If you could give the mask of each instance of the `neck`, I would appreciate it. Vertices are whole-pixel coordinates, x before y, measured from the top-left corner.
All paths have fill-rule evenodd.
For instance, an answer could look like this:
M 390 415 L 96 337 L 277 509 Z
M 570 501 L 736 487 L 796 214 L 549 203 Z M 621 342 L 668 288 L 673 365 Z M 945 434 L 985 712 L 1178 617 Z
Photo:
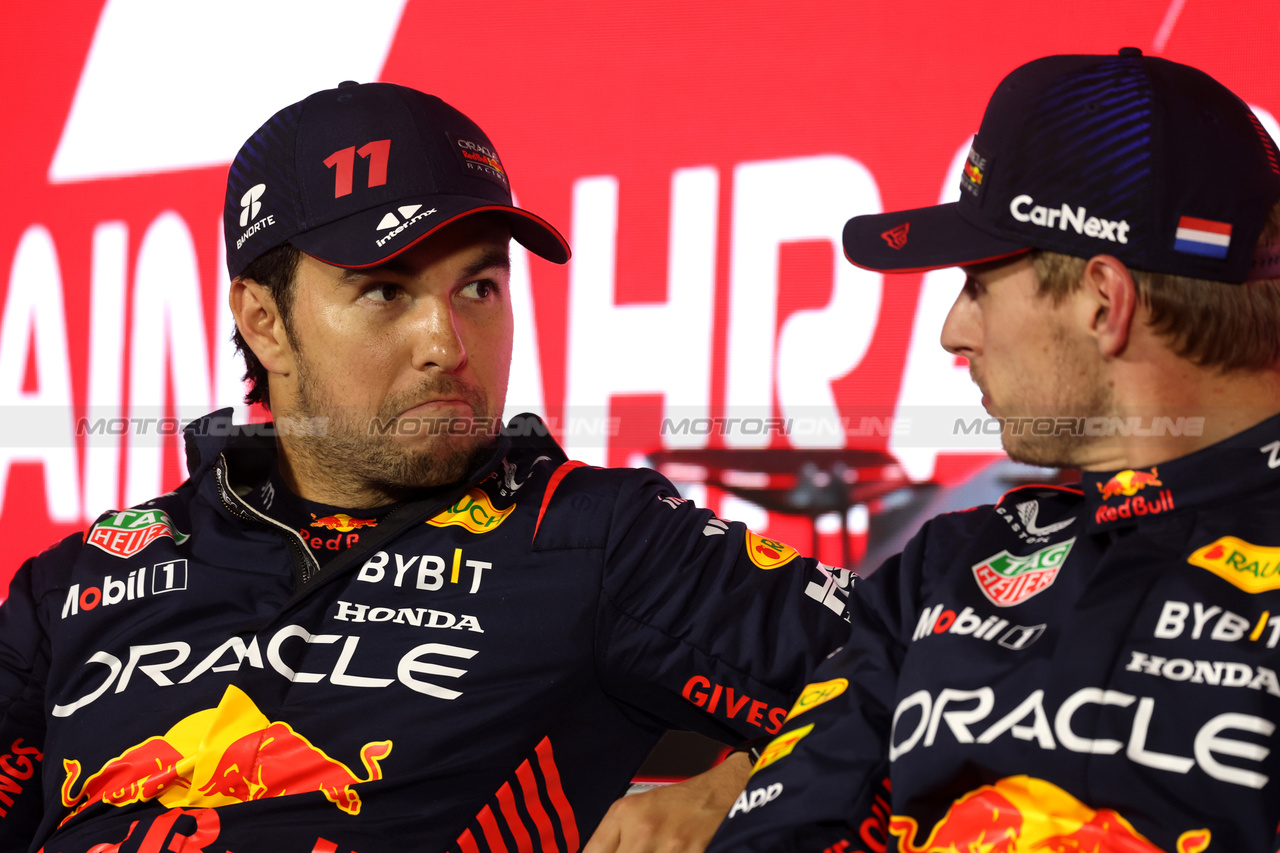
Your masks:
M 373 509 L 404 499 L 404 490 L 389 488 L 367 481 L 349 460 L 334 459 L 323 444 L 310 442 L 304 437 L 278 434 L 276 438 L 277 448 L 277 465 L 281 478 L 293 493 L 306 500 L 346 509 Z
M 1115 434 L 1090 447 L 1089 458 L 1080 467 L 1089 470 L 1143 469 L 1171 460 L 1224 440 L 1280 413 L 1280 372 L 1275 370 L 1222 372 L 1199 367 L 1180 358 L 1176 364 L 1154 365 L 1116 377 L 1114 398 L 1118 401 L 1114 411 Z

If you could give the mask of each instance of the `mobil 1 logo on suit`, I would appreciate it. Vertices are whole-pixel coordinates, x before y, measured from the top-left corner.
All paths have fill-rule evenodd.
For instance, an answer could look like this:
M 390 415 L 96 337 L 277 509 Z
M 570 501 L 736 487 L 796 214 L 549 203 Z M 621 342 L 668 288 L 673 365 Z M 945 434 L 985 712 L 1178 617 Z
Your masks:
M 185 590 L 187 586 L 187 559 L 178 559 L 138 568 L 120 576 L 106 575 L 100 585 L 72 584 L 68 590 L 60 617 L 65 619 L 78 613 L 169 592 Z

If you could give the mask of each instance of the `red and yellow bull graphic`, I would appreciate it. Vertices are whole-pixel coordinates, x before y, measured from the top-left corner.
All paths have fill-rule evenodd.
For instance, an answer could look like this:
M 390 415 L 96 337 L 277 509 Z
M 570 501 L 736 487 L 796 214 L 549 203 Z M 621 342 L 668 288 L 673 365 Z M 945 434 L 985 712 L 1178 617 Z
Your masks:
M 79 760 L 64 759 L 66 777 L 61 789 L 62 804 L 69 811 L 62 825 L 95 802 L 119 806 L 153 799 L 165 806 L 214 808 L 253 800 L 319 791 L 343 813 L 358 815 L 362 803 L 354 785 L 382 778 L 380 763 L 391 753 L 392 741 L 367 742 L 359 751 L 364 773 L 363 778 L 293 729 L 288 723 L 270 721 L 243 691 L 230 685 L 217 706 L 185 717 L 166 732 L 126 749 L 85 779 Z
M 1124 470 L 1114 475 L 1104 484 L 1096 485 L 1104 501 L 1119 496 L 1130 497 L 1148 486 L 1157 487 L 1164 485 L 1158 478 L 1158 469 L 1154 466 L 1149 473 L 1132 470 Z
M 427 524 L 438 527 L 444 527 L 452 525 L 461 526 L 470 532 L 480 534 L 495 529 L 515 510 L 515 504 L 503 510 L 496 509 L 486 493 L 478 488 L 472 488 L 453 505 L 427 521 Z
M 147 510 L 126 510 L 120 511 L 96 523 L 86 535 L 85 541 L 115 556 L 125 558 L 132 557 L 157 539 L 167 536 L 180 545 L 188 539 L 190 535 L 180 533 L 165 512 L 157 509 Z
M 1233 536 L 1224 536 L 1212 543 L 1196 550 L 1187 560 L 1190 564 L 1207 570 L 1249 593 L 1259 593 L 1280 588 L 1280 548 L 1255 545 Z
M 780 541 L 760 536 L 747 529 L 746 534 L 746 546 L 747 554 L 754 565 L 765 570 L 771 570 L 787 563 L 799 555 L 797 550 Z
M 1126 470 L 1115 474 L 1104 484 L 1096 484 L 1104 501 L 1123 496 L 1125 501 L 1117 505 L 1101 505 L 1095 511 L 1095 522 L 1102 523 L 1169 511 L 1175 508 L 1173 493 L 1170 489 L 1163 489 L 1153 497 L 1136 494 L 1149 486 L 1155 488 L 1162 486 L 1157 467 L 1152 467 L 1149 472 Z
M 366 519 L 354 518 L 344 513 L 337 514 L 318 518 L 312 513 L 313 522 L 309 523 L 311 527 L 319 527 L 344 533 L 365 527 L 372 527 L 377 525 L 378 519 Z
M 1111 809 L 1094 810 L 1057 786 L 1044 780 L 1024 775 L 1001 779 L 993 785 L 985 785 L 957 799 L 921 845 L 915 844 L 918 825 L 914 818 L 896 815 L 890 818 L 890 832 L 899 838 L 898 853 L 1030 853 L 1034 851 L 1086 851 L 1090 853 L 1165 853 L 1135 829 L 1123 816 Z M 1184 831 L 1176 841 L 1175 853 L 1200 853 L 1208 847 L 1212 836 L 1207 828 Z
M 789 720 L 842 694 L 847 690 L 849 682 L 844 678 L 837 678 L 828 681 L 812 683 L 804 688 L 792 707 L 788 715 Z

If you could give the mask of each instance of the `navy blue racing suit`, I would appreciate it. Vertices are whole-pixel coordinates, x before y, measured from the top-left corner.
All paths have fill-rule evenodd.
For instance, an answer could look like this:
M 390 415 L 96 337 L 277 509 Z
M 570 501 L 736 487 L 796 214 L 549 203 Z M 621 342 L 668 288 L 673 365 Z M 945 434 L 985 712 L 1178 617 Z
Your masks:
M 823 665 L 798 699 L 779 737 L 770 743 L 712 844 L 711 851 L 763 850 L 844 853 L 896 851 L 1154 851 L 1256 853 L 1277 850 L 1280 684 L 1280 417 L 1197 452 L 1147 469 L 1086 474 L 1079 488 L 1029 487 L 1012 490 L 995 505 L 937 517 L 924 526 L 903 552 L 857 586 L 850 643 Z
M 591 468 L 569 461 L 533 417 L 518 418 L 469 477 L 362 519 L 345 513 L 319 517 L 314 542 L 271 514 L 275 440 L 262 429 L 234 427 L 224 411 L 188 427 L 189 479 L 175 491 L 129 510 L 114 512 L 23 565 L 0 612 L 0 849 L 60 851 L 273 851 L 576 851 L 665 729 L 691 729 L 731 744 L 778 731 L 795 693 L 822 658 L 847 637 L 849 572 L 828 568 L 690 503 L 652 470 Z M 347 547 L 320 565 L 311 548 L 336 534 Z

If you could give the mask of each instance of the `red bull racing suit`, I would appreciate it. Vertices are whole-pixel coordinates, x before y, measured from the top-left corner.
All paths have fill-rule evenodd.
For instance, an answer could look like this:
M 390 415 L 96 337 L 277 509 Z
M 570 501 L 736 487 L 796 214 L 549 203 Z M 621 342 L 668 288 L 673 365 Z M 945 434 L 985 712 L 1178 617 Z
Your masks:
M 849 572 L 826 567 L 681 499 L 671 485 L 652 471 L 590 468 L 569 461 L 533 417 L 518 418 L 466 481 L 420 494 L 382 514 L 316 516 L 314 543 L 273 516 L 261 492 L 275 463 L 273 438 L 233 425 L 225 411 L 193 423 L 187 436 L 191 478 L 174 492 L 102 519 L 22 566 L 0 615 L 0 849 L 74 853 L 408 851 L 577 851 L 665 728 L 692 729 L 732 744 L 779 731 L 791 700 L 819 661 L 847 637 Z M 320 566 L 309 547 L 340 535 L 345 549 Z
M 1148 469 L 1085 475 L 1078 488 L 1029 487 L 1012 490 L 995 505 L 935 518 L 895 557 L 857 586 L 849 645 L 822 665 L 791 710 L 782 732 L 765 748 L 748 785 L 712 843 L 711 851 L 765 850 L 839 853 L 1017 851 L 1153 851 L 1259 853 L 1278 850 L 1280 762 L 1276 732 L 1280 705 L 1280 419 L 1271 419 L 1223 442 Z

